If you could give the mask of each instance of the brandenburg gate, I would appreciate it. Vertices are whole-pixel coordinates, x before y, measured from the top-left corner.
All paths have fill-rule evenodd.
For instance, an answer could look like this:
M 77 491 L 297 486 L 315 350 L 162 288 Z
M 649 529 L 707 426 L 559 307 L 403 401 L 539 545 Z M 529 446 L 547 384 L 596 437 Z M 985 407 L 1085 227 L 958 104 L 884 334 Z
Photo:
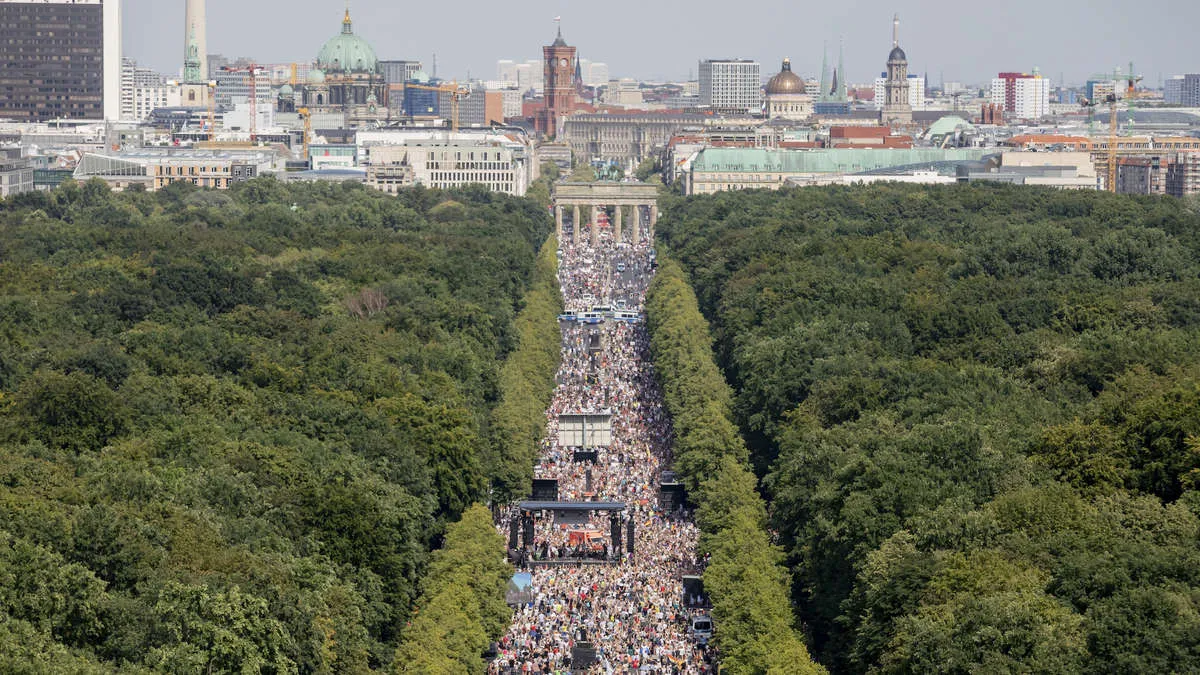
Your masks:
M 581 217 L 581 209 L 590 209 L 590 240 L 593 247 L 599 245 L 599 231 L 598 218 L 600 211 L 609 207 L 614 208 L 613 223 L 613 235 L 616 242 L 623 242 L 623 213 L 626 207 L 632 207 L 631 234 L 632 244 L 640 244 L 642 237 L 643 208 L 648 212 L 648 226 L 646 236 L 652 241 L 658 214 L 657 198 L 659 189 L 653 185 L 631 182 L 596 182 L 592 183 L 555 183 L 552 196 L 558 240 L 562 241 L 564 226 L 564 212 L 567 207 L 572 207 L 572 242 L 576 245 L 580 244 L 584 222 Z

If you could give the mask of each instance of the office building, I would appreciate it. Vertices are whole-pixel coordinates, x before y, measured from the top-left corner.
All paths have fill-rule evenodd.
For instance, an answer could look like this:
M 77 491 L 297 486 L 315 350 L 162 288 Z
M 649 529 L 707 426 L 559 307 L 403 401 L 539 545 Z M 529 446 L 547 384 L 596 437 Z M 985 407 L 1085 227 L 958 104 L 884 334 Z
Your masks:
M 143 110 L 146 100 L 165 100 L 167 93 L 166 79 L 163 75 L 151 69 L 139 67 L 134 59 L 122 58 L 120 121 L 142 121 L 149 111 Z
M 406 83 L 416 78 L 419 73 L 423 72 L 423 66 L 422 62 L 414 60 L 380 60 L 379 64 L 383 72 L 384 79 L 389 86 Z
M 704 115 L 688 114 L 640 112 L 618 113 L 607 112 L 603 113 L 577 113 L 566 119 L 560 140 L 568 144 L 577 161 L 588 162 L 597 161 L 618 163 L 623 166 L 636 167 L 640 162 L 664 149 L 671 138 L 687 127 L 702 127 L 708 118 Z
M 517 83 L 517 65 L 513 60 L 507 59 L 497 60 L 496 73 L 496 77 L 497 81 L 514 85 Z
M 1042 119 L 1050 114 L 1050 95 L 1051 83 L 1049 79 L 1043 77 L 1036 71 L 1032 74 L 1009 72 L 1000 73 L 992 80 L 990 98 L 992 103 L 1001 107 L 1007 117 L 1028 120 Z
M 1117 169 L 1117 192 L 1121 194 L 1166 194 L 1166 175 L 1168 171 L 1168 162 L 1166 157 L 1160 156 L 1119 157 Z
M 474 126 L 485 126 L 504 123 L 504 102 L 503 95 L 498 92 L 489 92 L 480 87 L 473 87 L 468 94 L 459 96 L 458 107 L 458 124 L 463 127 Z M 447 116 L 454 114 L 453 94 L 447 91 L 432 92 L 438 96 L 438 110 Z
M 453 132 L 437 129 L 359 130 L 356 135 L 360 163 L 367 168 L 367 186 L 393 193 L 400 187 L 416 183 L 427 187 L 445 189 L 475 184 L 483 185 L 492 191 L 521 196 L 538 176 L 538 163 L 531 140 L 520 132 L 483 130 L 464 130 Z
M 700 106 L 716 111 L 736 114 L 759 113 L 762 107 L 762 90 L 761 67 L 758 62 L 747 60 L 704 60 L 699 63 Z
M 32 164 L 27 160 L 21 158 L 19 149 L 11 151 L 0 150 L 0 198 L 6 198 L 34 190 L 34 169 Z
M 1166 190 L 1167 194 L 1178 197 L 1200 194 L 1200 153 L 1193 152 L 1189 153 L 1179 153 L 1172 157 L 1168 165 L 1166 184 Z
M 140 184 L 149 190 L 161 189 L 174 182 L 188 182 L 199 187 L 227 189 L 236 183 L 246 181 L 282 165 L 282 154 L 270 149 L 217 150 L 172 148 L 141 148 L 122 152 L 96 152 L 84 154 L 73 172 L 74 179 L 81 183 L 95 177 L 104 180 L 113 190 L 123 190 Z
M 212 74 L 216 83 L 215 96 L 216 107 L 221 110 L 231 110 L 236 103 L 249 101 L 251 94 L 251 74 L 248 68 L 233 66 L 227 66 Z M 258 106 L 273 106 L 273 99 L 269 74 L 264 70 L 257 70 L 254 74 L 254 92 Z M 206 101 L 185 101 L 181 104 L 196 107 L 204 107 Z
M 497 60 L 496 79 L 499 84 L 506 86 L 515 86 L 523 95 L 530 91 L 541 91 L 543 87 L 544 65 L 539 61 L 528 61 L 519 63 L 509 59 Z
M 1200 74 L 1186 74 L 1168 79 L 1164 84 L 1164 99 L 1167 104 L 1178 105 L 1186 107 L 1200 107 Z
M 598 87 L 607 85 L 610 79 L 609 65 L 605 63 L 590 61 L 586 59 L 580 59 L 580 71 L 583 85 L 594 87 Z
M 23 121 L 44 121 L 58 119 L 117 120 L 121 113 L 121 33 L 120 0 L 0 0 L 0 117 Z

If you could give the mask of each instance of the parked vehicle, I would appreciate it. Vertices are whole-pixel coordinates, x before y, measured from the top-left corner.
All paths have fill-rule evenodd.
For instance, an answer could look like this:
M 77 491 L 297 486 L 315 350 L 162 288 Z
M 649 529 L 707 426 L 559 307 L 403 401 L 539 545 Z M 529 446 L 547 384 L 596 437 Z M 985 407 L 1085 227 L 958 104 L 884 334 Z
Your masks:
M 713 624 L 711 616 L 705 613 L 697 613 L 692 616 L 690 621 L 689 634 L 695 642 L 701 645 L 706 645 L 712 637 L 713 631 Z

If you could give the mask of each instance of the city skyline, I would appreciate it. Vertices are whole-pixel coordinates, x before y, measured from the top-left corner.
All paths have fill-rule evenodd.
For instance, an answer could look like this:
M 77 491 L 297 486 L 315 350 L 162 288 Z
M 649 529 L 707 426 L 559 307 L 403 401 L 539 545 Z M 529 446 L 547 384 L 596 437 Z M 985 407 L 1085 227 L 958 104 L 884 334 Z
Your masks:
M 767 77 L 786 56 L 800 76 L 818 77 L 824 43 L 833 54 L 844 38 L 849 81 L 868 84 L 882 71 L 891 40 L 891 16 L 898 11 L 901 17 L 900 41 L 910 56 L 910 72 L 929 75 L 931 85 L 944 80 L 985 85 L 997 72 L 1038 68 L 1049 78 L 1079 84 L 1089 76 L 1134 61 L 1147 86 L 1156 87 L 1162 77 L 1200 69 L 1200 43 L 1186 39 L 1189 27 L 1200 23 L 1200 6 L 1154 0 L 1138 5 L 1136 14 L 1129 4 L 1108 1 L 1048 6 L 1028 0 L 1015 0 L 1003 6 L 948 10 L 929 1 L 884 2 L 880 0 L 802 9 L 796 6 L 768 7 L 762 1 L 740 13 L 704 12 L 704 5 L 673 0 L 651 4 L 617 0 L 601 6 L 544 0 L 523 3 L 521 12 L 496 12 L 482 2 L 468 1 L 452 21 L 441 18 L 436 7 L 418 6 L 401 9 L 383 0 L 352 0 L 356 31 L 374 44 L 381 59 L 420 59 L 429 67 L 436 52 L 440 75 L 491 79 L 497 59 L 536 59 L 554 36 L 554 16 L 562 16 L 566 41 L 579 48 L 580 57 L 608 63 L 613 77 L 672 80 L 694 79 L 699 59 L 736 57 L 759 60 Z M 209 0 L 209 51 L 232 57 L 248 55 L 266 62 L 308 62 L 339 25 L 344 3 L 333 0 L 290 0 L 286 3 L 237 3 L 232 0 Z M 125 0 L 125 54 L 171 76 L 182 68 L 178 35 L 184 12 L 183 1 Z M 767 10 L 779 15 L 769 21 L 762 20 Z

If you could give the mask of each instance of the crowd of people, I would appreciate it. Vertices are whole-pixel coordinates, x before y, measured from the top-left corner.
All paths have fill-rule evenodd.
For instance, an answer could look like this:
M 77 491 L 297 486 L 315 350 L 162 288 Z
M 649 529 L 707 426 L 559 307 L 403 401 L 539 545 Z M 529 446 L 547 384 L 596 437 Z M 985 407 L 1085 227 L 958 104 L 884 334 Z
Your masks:
M 572 649 L 578 645 L 593 645 L 598 660 L 587 673 L 653 673 L 689 675 L 712 672 L 711 653 L 689 631 L 690 611 L 681 576 L 701 572 L 703 565 L 696 552 L 698 533 L 687 510 L 663 510 L 658 488 L 663 470 L 669 467 L 671 430 L 651 361 L 645 323 L 608 320 L 598 325 L 564 320 L 562 361 L 535 476 L 557 481 L 559 501 L 620 502 L 627 506 L 619 515 L 623 534 L 633 520 L 634 553 L 619 555 L 605 546 L 606 565 L 573 553 L 571 531 L 610 532 L 610 513 L 594 511 L 585 522 L 556 523 L 552 513 L 537 514 L 533 542 L 517 559 L 531 564 L 533 601 L 516 608 L 512 625 L 498 645 L 498 656 L 489 664 L 492 675 L 573 672 Z M 567 313 L 588 312 L 598 306 L 641 311 L 652 274 L 651 243 L 616 242 L 605 227 L 599 245 L 562 243 L 558 276 Z M 596 449 L 595 461 L 575 461 L 577 448 L 559 446 L 558 420 L 562 414 L 611 415 L 611 443 Z M 519 518 L 517 509 L 508 510 L 505 518 Z M 497 525 L 507 533 L 509 522 Z M 536 564 L 549 559 L 557 564 Z

